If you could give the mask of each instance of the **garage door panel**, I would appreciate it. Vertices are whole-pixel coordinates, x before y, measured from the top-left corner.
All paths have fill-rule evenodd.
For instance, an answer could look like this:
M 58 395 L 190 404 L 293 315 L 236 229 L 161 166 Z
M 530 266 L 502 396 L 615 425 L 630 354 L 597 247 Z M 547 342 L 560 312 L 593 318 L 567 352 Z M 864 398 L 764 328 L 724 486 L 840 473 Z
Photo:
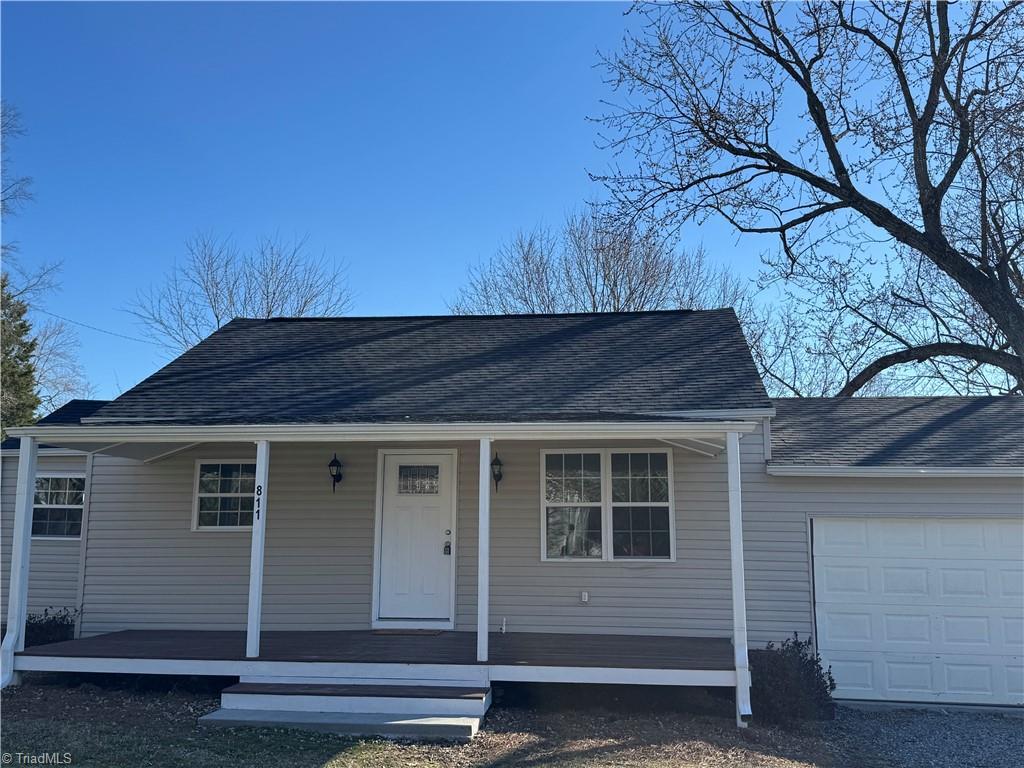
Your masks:
M 883 657 L 875 652 L 834 652 L 828 663 L 837 684 L 836 697 L 849 699 L 991 704 L 1021 703 L 1024 698 L 1024 667 L 1021 659 L 994 655 L 939 656 L 931 654 L 887 654 Z
M 1024 652 L 1024 614 L 1006 615 L 1003 609 L 987 610 L 964 606 L 911 607 L 894 605 L 876 605 L 824 604 L 819 602 L 817 606 L 818 628 L 817 644 L 820 651 L 847 650 L 891 652 L 972 653 L 1018 654 Z
M 935 518 L 918 520 L 867 518 L 816 518 L 814 522 L 814 569 L 818 650 L 837 678 L 837 697 L 961 703 L 1024 703 L 1024 677 L 1021 660 L 1024 655 L 1024 549 L 1013 551 L 1010 547 L 1024 539 L 1024 524 L 1020 520 Z
M 877 604 L 957 605 L 972 606 L 983 604 L 988 606 L 1019 607 L 1024 601 L 1024 572 L 1019 561 L 1003 560 L 957 560 L 949 558 L 920 558 L 909 560 L 903 558 L 862 555 L 829 556 L 818 553 L 815 549 L 815 591 L 819 603 L 861 601 Z

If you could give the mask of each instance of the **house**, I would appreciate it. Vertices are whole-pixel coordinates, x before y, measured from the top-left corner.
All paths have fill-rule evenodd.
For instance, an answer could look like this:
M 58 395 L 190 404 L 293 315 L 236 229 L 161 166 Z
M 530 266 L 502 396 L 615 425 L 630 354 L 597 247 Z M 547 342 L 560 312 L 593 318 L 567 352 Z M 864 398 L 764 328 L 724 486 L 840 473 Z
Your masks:
M 235 320 L 111 403 L 75 403 L 34 426 L 9 430 L 21 443 L 3 458 L 4 573 L 11 572 L 3 657 L 4 685 L 22 669 L 238 676 L 211 722 L 303 723 L 357 732 L 473 734 L 489 704 L 492 681 L 722 686 L 735 689 L 738 724 L 751 716 L 748 649 L 797 634 L 814 637 L 845 698 L 1015 705 L 1024 704 L 1024 398 L 768 399 L 732 310 L 560 315 Z M 52 605 L 80 609 L 76 640 L 24 649 L 25 612 Z

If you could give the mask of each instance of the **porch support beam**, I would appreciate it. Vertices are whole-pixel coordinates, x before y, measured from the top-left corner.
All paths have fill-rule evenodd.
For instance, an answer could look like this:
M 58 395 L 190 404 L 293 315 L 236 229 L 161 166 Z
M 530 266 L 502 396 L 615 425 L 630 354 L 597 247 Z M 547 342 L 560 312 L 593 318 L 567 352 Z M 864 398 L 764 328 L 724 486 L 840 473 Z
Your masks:
M 489 605 L 490 504 L 490 484 L 491 438 L 481 438 L 479 449 L 479 494 L 478 517 L 478 567 L 477 590 L 477 661 L 482 662 L 488 661 Z
M 252 530 L 246 647 L 246 655 L 249 659 L 258 657 L 260 652 L 260 640 L 262 605 L 265 538 L 265 528 L 268 509 L 268 487 L 270 444 L 268 440 L 257 440 L 254 509 Z
M 743 545 L 739 433 L 727 432 L 728 497 L 731 577 L 733 615 L 733 640 L 736 674 L 736 721 L 738 727 L 746 727 L 746 721 L 751 716 L 750 687 L 745 596 L 745 578 Z
M 36 438 L 26 436 L 20 441 L 15 510 L 9 580 L 7 628 L 0 652 L 0 688 L 18 682 L 14 666 L 14 653 L 24 649 L 27 607 L 33 502 L 38 449 Z

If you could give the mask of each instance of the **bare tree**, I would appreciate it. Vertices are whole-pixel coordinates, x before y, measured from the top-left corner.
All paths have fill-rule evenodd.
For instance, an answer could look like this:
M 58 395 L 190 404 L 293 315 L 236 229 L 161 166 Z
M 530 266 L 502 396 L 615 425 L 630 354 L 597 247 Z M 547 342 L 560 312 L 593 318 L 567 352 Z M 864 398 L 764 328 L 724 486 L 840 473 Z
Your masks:
M 15 244 L 6 242 L 2 244 L 3 269 L 10 282 L 9 294 L 13 300 L 24 302 L 29 309 L 34 347 L 32 358 L 36 392 L 41 412 L 52 411 L 74 397 L 89 397 L 95 391 L 87 380 L 84 369 L 78 358 L 79 338 L 69 324 L 55 317 L 39 318 L 41 302 L 60 288 L 59 276 L 62 266 L 60 262 L 50 262 L 33 269 L 24 267 Z M 0 106 L 0 143 L 2 147 L 2 196 L 0 200 L 0 217 L 4 222 L 32 198 L 31 177 L 14 175 L 10 155 L 10 141 L 25 134 L 19 111 L 4 101 Z
M 605 64 L 621 99 L 602 118 L 612 150 L 637 157 L 639 165 L 602 176 L 620 202 L 639 215 L 655 215 L 667 226 L 719 215 L 740 232 L 777 236 L 781 255 L 766 260 L 764 282 L 782 281 L 796 297 L 801 323 L 814 334 L 815 350 L 842 379 L 828 382 L 839 394 L 854 394 L 884 373 L 913 388 L 965 392 L 1020 391 L 1024 384 L 1024 286 L 1020 257 L 1024 244 L 1024 23 L 1019 2 L 977 3 L 952 8 L 949 3 L 815 2 L 802 4 L 692 2 L 637 6 L 647 25 Z M 798 392 L 790 372 L 777 376 Z
M 5 217 L 15 211 L 32 198 L 30 177 L 16 175 L 13 171 L 9 152 L 11 140 L 25 133 L 18 110 L 6 102 L 0 102 L 0 163 L 2 167 L 0 174 L 2 193 L 0 197 L 0 217 Z
M 277 238 L 262 238 L 251 252 L 241 252 L 228 240 L 201 233 L 185 242 L 186 260 L 170 271 L 161 285 L 140 292 L 128 310 L 134 314 L 149 336 L 172 352 L 185 351 L 235 317 L 266 318 L 278 316 L 326 316 L 344 313 L 351 303 L 351 295 L 345 283 L 342 269 L 325 258 L 307 256 L 305 239 L 288 241 Z
M 492 259 L 470 269 L 467 282 L 449 308 L 456 314 L 490 314 L 629 311 L 672 308 L 746 307 L 749 303 L 748 286 L 743 281 L 710 264 L 703 250 L 682 251 L 653 224 L 645 225 L 593 212 L 569 215 L 558 233 L 543 227 L 516 234 Z

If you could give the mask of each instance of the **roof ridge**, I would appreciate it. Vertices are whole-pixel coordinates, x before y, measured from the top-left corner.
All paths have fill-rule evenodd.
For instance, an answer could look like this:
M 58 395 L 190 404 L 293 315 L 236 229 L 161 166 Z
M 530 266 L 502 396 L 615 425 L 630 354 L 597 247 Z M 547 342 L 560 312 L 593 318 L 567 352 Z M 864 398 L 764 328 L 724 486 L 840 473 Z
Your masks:
M 230 322 L 268 323 L 273 322 L 336 322 L 359 321 L 406 320 L 507 319 L 557 318 L 588 317 L 613 317 L 731 313 L 735 311 L 730 306 L 710 309 L 670 309 L 591 312 L 535 313 L 442 314 L 430 315 L 386 315 L 332 316 L 286 316 L 266 318 L 253 318 L 239 317 L 233 318 Z

